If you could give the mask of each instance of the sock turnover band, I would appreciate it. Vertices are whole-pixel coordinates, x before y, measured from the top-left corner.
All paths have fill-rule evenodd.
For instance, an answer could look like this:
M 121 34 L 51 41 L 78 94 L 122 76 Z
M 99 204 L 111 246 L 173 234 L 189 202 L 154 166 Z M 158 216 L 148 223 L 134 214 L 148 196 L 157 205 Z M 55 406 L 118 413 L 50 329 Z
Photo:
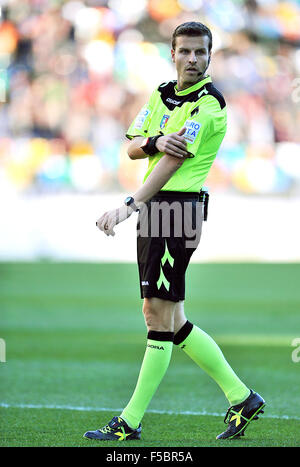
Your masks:
M 174 344 L 176 345 L 180 345 L 188 336 L 189 335 L 193 328 L 193 324 L 187 320 L 186 322 L 179 331 L 175 334 L 174 339 Z
M 148 333 L 147 338 L 151 340 L 164 341 L 169 341 L 173 342 L 174 337 L 174 333 L 172 332 L 167 332 L 150 330 Z

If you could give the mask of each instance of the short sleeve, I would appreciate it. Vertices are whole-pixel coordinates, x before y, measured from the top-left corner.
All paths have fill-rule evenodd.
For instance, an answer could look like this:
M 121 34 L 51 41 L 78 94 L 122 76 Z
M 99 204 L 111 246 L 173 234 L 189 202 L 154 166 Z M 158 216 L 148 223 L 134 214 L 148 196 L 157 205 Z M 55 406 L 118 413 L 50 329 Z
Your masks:
M 126 137 L 131 140 L 136 136 L 148 136 L 148 129 L 151 121 L 153 110 L 153 103 L 155 96 L 155 90 L 150 97 L 149 101 L 144 105 L 131 124 L 128 129 L 126 133 Z
M 201 152 L 201 146 L 217 131 L 215 128 L 215 118 L 218 120 L 217 116 L 220 112 L 220 107 L 218 101 L 213 98 L 209 98 L 205 103 L 201 101 L 201 106 L 195 108 L 188 117 L 184 124 L 186 130 L 183 136 L 185 138 L 187 145 L 187 149 L 194 157 Z

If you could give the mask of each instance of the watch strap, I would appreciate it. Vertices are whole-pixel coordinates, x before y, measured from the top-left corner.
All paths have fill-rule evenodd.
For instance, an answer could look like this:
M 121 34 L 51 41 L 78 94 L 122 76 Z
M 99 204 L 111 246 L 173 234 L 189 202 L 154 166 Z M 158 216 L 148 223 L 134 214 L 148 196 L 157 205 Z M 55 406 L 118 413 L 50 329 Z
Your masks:
M 159 152 L 156 146 L 157 139 L 163 135 L 159 135 L 152 137 L 148 137 L 146 143 L 144 143 L 141 147 L 142 150 L 148 155 L 153 155 Z

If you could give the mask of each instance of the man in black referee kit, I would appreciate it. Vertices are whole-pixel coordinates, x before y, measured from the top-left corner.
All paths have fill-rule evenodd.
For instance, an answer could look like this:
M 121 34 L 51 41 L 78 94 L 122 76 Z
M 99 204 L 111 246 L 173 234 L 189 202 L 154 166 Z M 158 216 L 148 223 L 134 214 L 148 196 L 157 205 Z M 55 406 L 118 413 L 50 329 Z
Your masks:
M 230 439 L 243 435 L 248 424 L 262 412 L 265 405 L 263 398 L 245 385 L 238 377 L 225 359 L 220 349 L 211 337 L 198 327 L 187 320 L 184 310 L 185 288 L 185 271 L 200 239 L 202 221 L 206 219 L 208 196 L 202 188 L 226 132 L 226 104 L 222 95 L 214 86 L 210 77 L 206 73 L 211 59 L 212 39 L 211 31 L 202 23 L 188 22 L 178 26 L 173 33 L 171 55 L 177 71 L 177 81 L 165 82 L 154 91 L 129 128 L 126 136 L 131 140 L 128 150 L 130 159 L 148 158 L 148 167 L 142 187 L 134 194 L 126 198 L 123 206 L 103 214 L 97 222 L 97 227 L 107 235 L 115 235 L 114 226 L 138 211 L 138 231 L 137 244 L 141 294 L 143 301 L 143 311 L 148 333 L 145 353 L 134 393 L 123 411 L 102 428 L 84 433 L 85 437 L 100 440 L 115 440 L 140 439 L 142 418 L 168 368 L 174 344 L 179 346 L 191 358 L 218 384 L 229 402 L 229 408 L 225 417 L 226 429 L 216 439 Z

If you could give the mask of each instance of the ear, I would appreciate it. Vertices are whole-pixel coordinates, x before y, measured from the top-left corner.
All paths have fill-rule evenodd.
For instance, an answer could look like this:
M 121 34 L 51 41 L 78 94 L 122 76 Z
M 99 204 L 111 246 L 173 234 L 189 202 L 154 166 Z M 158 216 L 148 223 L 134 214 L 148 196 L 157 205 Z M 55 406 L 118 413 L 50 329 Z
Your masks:
M 175 63 L 175 50 L 171 49 L 171 54 L 172 62 Z

